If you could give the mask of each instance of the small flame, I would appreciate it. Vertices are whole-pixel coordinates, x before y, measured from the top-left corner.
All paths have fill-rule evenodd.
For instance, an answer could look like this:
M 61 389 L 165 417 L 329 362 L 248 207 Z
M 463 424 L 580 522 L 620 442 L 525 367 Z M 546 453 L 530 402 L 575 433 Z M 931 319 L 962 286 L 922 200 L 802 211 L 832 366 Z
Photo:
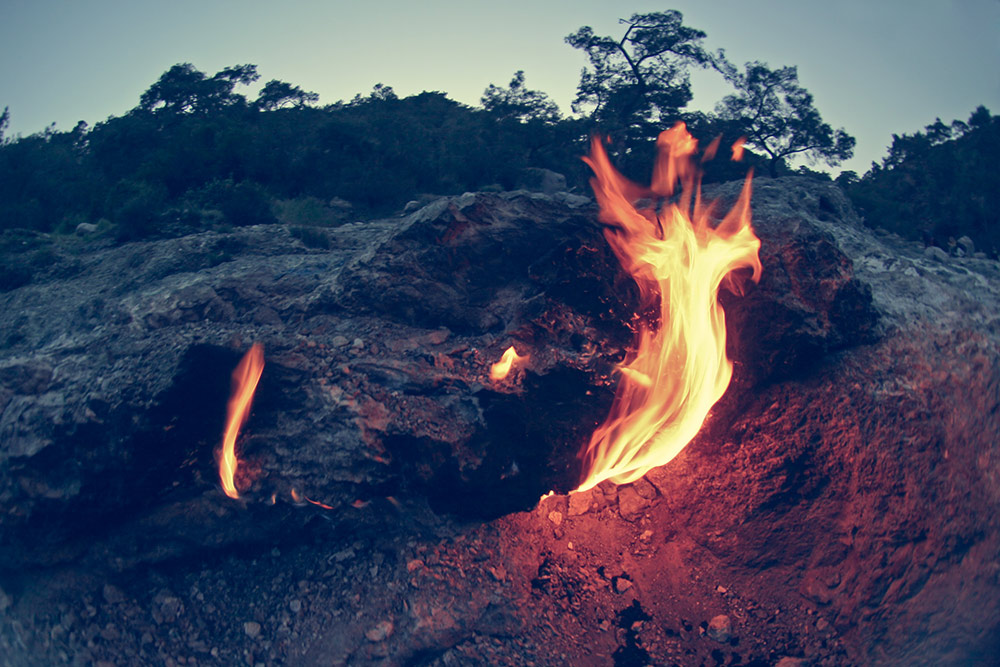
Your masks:
M 607 226 L 605 236 L 623 267 L 634 277 L 640 292 L 640 313 L 655 312 L 657 316 L 639 319 L 634 348 L 619 366 L 621 376 L 610 414 L 594 433 L 584 454 L 585 476 L 579 490 L 588 490 L 607 478 L 620 485 L 635 481 L 650 469 L 672 460 L 699 431 L 710 409 L 726 391 L 732 375 L 732 363 L 726 356 L 725 315 L 717 299 L 718 289 L 731 271 L 750 267 L 757 282 L 762 270 L 758 255 L 760 242 L 751 228 L 749 173 L 735 208 L 715 227 L 709 226 L 712 207 L 701 203 L 700 173 L 693 157 L 698 143 L 680 122 L 658 138 L 659 153 L 649 190 L 626 180 L 612 167 L 599 139 L 593 140 L 591 156 L 584 158 L 596 174 L 591 183 L 601 209 L 600 218 Z M 637 211 L 630 202 L 645 196 L 671 197 L 679 180 L 684 188 L 678 202 L 666 205 L 658 214 L 651 210 Z M 733 146 L 734 158 L 743 151 L 741 141 Z M 707 152 L 714 153 L 716 143 Z
M 744 153 L 744 149 L 745 137 L 741 137 L 732 144 L 732 161 L 741 161 L 743 157 Z
M 260 344 L 254 344 L 241 360 L 233 373 L 232 392 L 228 405 L 226 430 L 224 435 L 219 464 L 219 473 L 222 486 L 227 496 L 235 499 L 239 497 L 234 481 L 234 476 L 239 463 L 235 453 L 235 444 L 240 429 L 248 417 L 253 396 L 264 367 L 263 348 Z
M 530 357 L 530 355 L 519 356 L 516 352 L 514 346 L 510 346 L 503 354 L 500 360 L 492 365 L 490 371 L 491 380 L 498 381 L 506 378 L 515 362 L 526 362 Z

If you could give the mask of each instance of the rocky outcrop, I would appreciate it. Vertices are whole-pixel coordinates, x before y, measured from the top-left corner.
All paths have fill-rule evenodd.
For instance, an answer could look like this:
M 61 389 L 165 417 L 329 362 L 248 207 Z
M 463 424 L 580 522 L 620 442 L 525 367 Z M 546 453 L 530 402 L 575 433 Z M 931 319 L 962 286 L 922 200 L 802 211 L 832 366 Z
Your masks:
M 606 413 L 613 391 L 613 368 L 629 343 L 635 294 L 603 241 L 594 206 L 574 195 L 516 192 L 439 198 L 403 217 L 352 223 L 298 237 L 276 224 L 109 247 L 32 238 L 47 260 L 33 263 L 33 275 L 0 295 L 0 570 L 88 561 L 120 569 L 232 544 L 270 541 L 300 532 L 318 513 L 335 523 L 365 504 L 424 497 L 438 513 L 482 519 L 532 507 L 547 490 L 565 493 L 579 480 L 579 449 Z M 996 584 L 988 575 L 1000 538 L 992 520 L 1000 500 L 997 356 L 1000 274 L 995 263 L 971 257 L 937 260 L 897 238 L 874 235 L 863 228 L 836 187 L 803 179 L 761 180 L 754 184 L 754 224 L 762 241 L 763 279 L 741 296 L 723 294 L 735 382 L 695 441 L 675 462 L 616 494 L 626 524 L 658 516 L 657 534 L 699 546 L 733 573 L 777 573 L 790 589 L 826 614 L 857 660 L 895 659 L 921 649 L 911 628 L 935 622 L 935 606 L 973 580 L 978 592 L 965 590 L 955 619 L 986 609 L 990 622 L 940 630 L 978 646 L 997 627 Z M 263 342 L 267 365 L 241 442 L 241 500 L 232 502 L 220 492 L 214 465 L 233 368 L 252 342 Z M 488 367 L 512 344 L 531 359 L 503 382 L 489 380 Z M 545 520 L 557 526 L 598 519 L 575 497 Z M 706 193 L 728 207 L 740 185 L 728 183 Z M 632 588 L 631 579 L 616 575 L 616 595 Z

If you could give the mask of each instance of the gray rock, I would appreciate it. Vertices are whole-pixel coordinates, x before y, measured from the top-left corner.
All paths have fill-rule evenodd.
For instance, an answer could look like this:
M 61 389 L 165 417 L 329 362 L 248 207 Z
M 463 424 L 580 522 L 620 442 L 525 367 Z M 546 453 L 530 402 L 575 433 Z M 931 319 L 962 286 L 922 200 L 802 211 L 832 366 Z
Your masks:
M 566 190 L 566 180 L 565 176 L 556 172 L 542 168 L 527 168 L 522 171 L 521 177 L 518 183 L 518 187 L 531 191 L 540 192 L 551 195 Z
M 76 227 L 74 232 L 78 235 L 83 235 L 95 233 L 98 229 L 98 225 L 93 223 L 81 222 Z
M 935 246 L 927 246 L 924 250 L 924 256 L 929 259 L 939 262 L 945 263 L 949 260 L 949 256 L 947 252 Z
M 975 246 L 973 241 L 970 237 L 962 235 L 957 241 L 957 246 L 963 250 L 965 256 L 972 256 L 975 252 Z
M 255 621 L 249 621 L 244 623 L 243 627 L 245 633 L 249 638 L 254 639 L 260 635 L 261 631 L 261 624 Z

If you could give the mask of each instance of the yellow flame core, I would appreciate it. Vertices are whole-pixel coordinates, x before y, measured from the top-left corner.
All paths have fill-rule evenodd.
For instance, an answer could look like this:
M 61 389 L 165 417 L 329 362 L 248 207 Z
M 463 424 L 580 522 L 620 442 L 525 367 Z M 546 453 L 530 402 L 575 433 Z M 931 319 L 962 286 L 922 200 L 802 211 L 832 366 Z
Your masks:
M 612 408 L 605 422 L 594 432 L 584 455 L 585 478 L 578 490 L 586 490 L 607 479 L 619 484 L 634 482 L 652 468 L 669 462 L 696 436 L 711 408 L 726 391 L 732 375 L 732 363 L 726 356 L 725 314 L 716 297 L 724 278 L 735 269 L 752 268 L 752 280 L 758 281 L 762 270 L 758 255 L 760 242 L 752 230 L 750 211 L 751 175 L 747 177 L 737 204 L 716 227 L 710 226 L 711 206 L 702 206 L 698 169 L 692 157 L 698 145 L 681 122 L 658 138 L 659 155 L 650 189 L 641 188 L 621 176 L 612 166 L 598 138 L 593 141 L 591 155 L 585 159 L 596 175 L 591 181 L 606 227 L 605 236 L 617 257 L 639 286 L 640 313 L 655 312 L 657 317 L 639 319 L 634 348 L 620 365 L 621 375 Z M 657 214 L 652 210 L 639 211 L 631 203 L 641 195 L 670 196 L 679 180 L 684 188 L 678 202 L 667 205 Z
M 510 346 L 503 354 L 500 360 L 492 365 L 490 371 L 491 380 L 498 381 L 506 378 L 515 362 L 524 362 L 528 360 L 529 355 L 522 356 L 517 354 L 514 346 Z
M 227 496 L 235 499 L 239 497 L 234 481 L 234 476 L 238 466 L 238 460 L 235 454 L 235 444 L 240 429 L 248 417 L 253 396 L 264 367 L 263 348 L 260 344 L 254 344 L 241 360 L 233 374 L 232 394 L 228 404 L 226 429 L 224 435 L 219 464 L 220 479 L 223 489 Z

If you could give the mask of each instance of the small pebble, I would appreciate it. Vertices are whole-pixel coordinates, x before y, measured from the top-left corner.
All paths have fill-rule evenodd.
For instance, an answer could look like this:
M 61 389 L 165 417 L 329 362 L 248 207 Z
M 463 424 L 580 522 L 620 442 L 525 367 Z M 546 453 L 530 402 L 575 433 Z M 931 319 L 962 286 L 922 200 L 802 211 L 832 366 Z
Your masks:
M 562 513 L 558 511 L 551 511 L 548 515 L 548 519 L 555 525 L 557 526 L 561 524 L 563 519 Z
M 381 642 L 391 636 L 394 630 L 394 626 L 392 622 L 388 620 L 383 620 L 365 633 L 367 639 L 372 642 Z
M 335 347 L 346 347 L 350 342 L 345 336 L 339 335 L 334 337 L 331 341 L 331 345 Z
M 254 621 L 244 622 L 244 630 L 246 635 L 251 638 L 254 638 L 258 637 L 261 631 L 261 625 L 257 622 Z
M 732 626 L 731 619 L 726 615 L 717 615 L 710 620 L 707 631 L 707 635 L 714 640 L 723 643 L 728 642 L 732 635 Z
M 633 582 L 623 577 L 620 577 L 614 580 L 614 586 L 617 593 L 623 593 L 628 590 L 633 586 Z
M 299 599 L 294 599 L 289 602 L 289 607 L 292 612 L 297 614 L 301 611 L 302 607 L 302 603 Z

